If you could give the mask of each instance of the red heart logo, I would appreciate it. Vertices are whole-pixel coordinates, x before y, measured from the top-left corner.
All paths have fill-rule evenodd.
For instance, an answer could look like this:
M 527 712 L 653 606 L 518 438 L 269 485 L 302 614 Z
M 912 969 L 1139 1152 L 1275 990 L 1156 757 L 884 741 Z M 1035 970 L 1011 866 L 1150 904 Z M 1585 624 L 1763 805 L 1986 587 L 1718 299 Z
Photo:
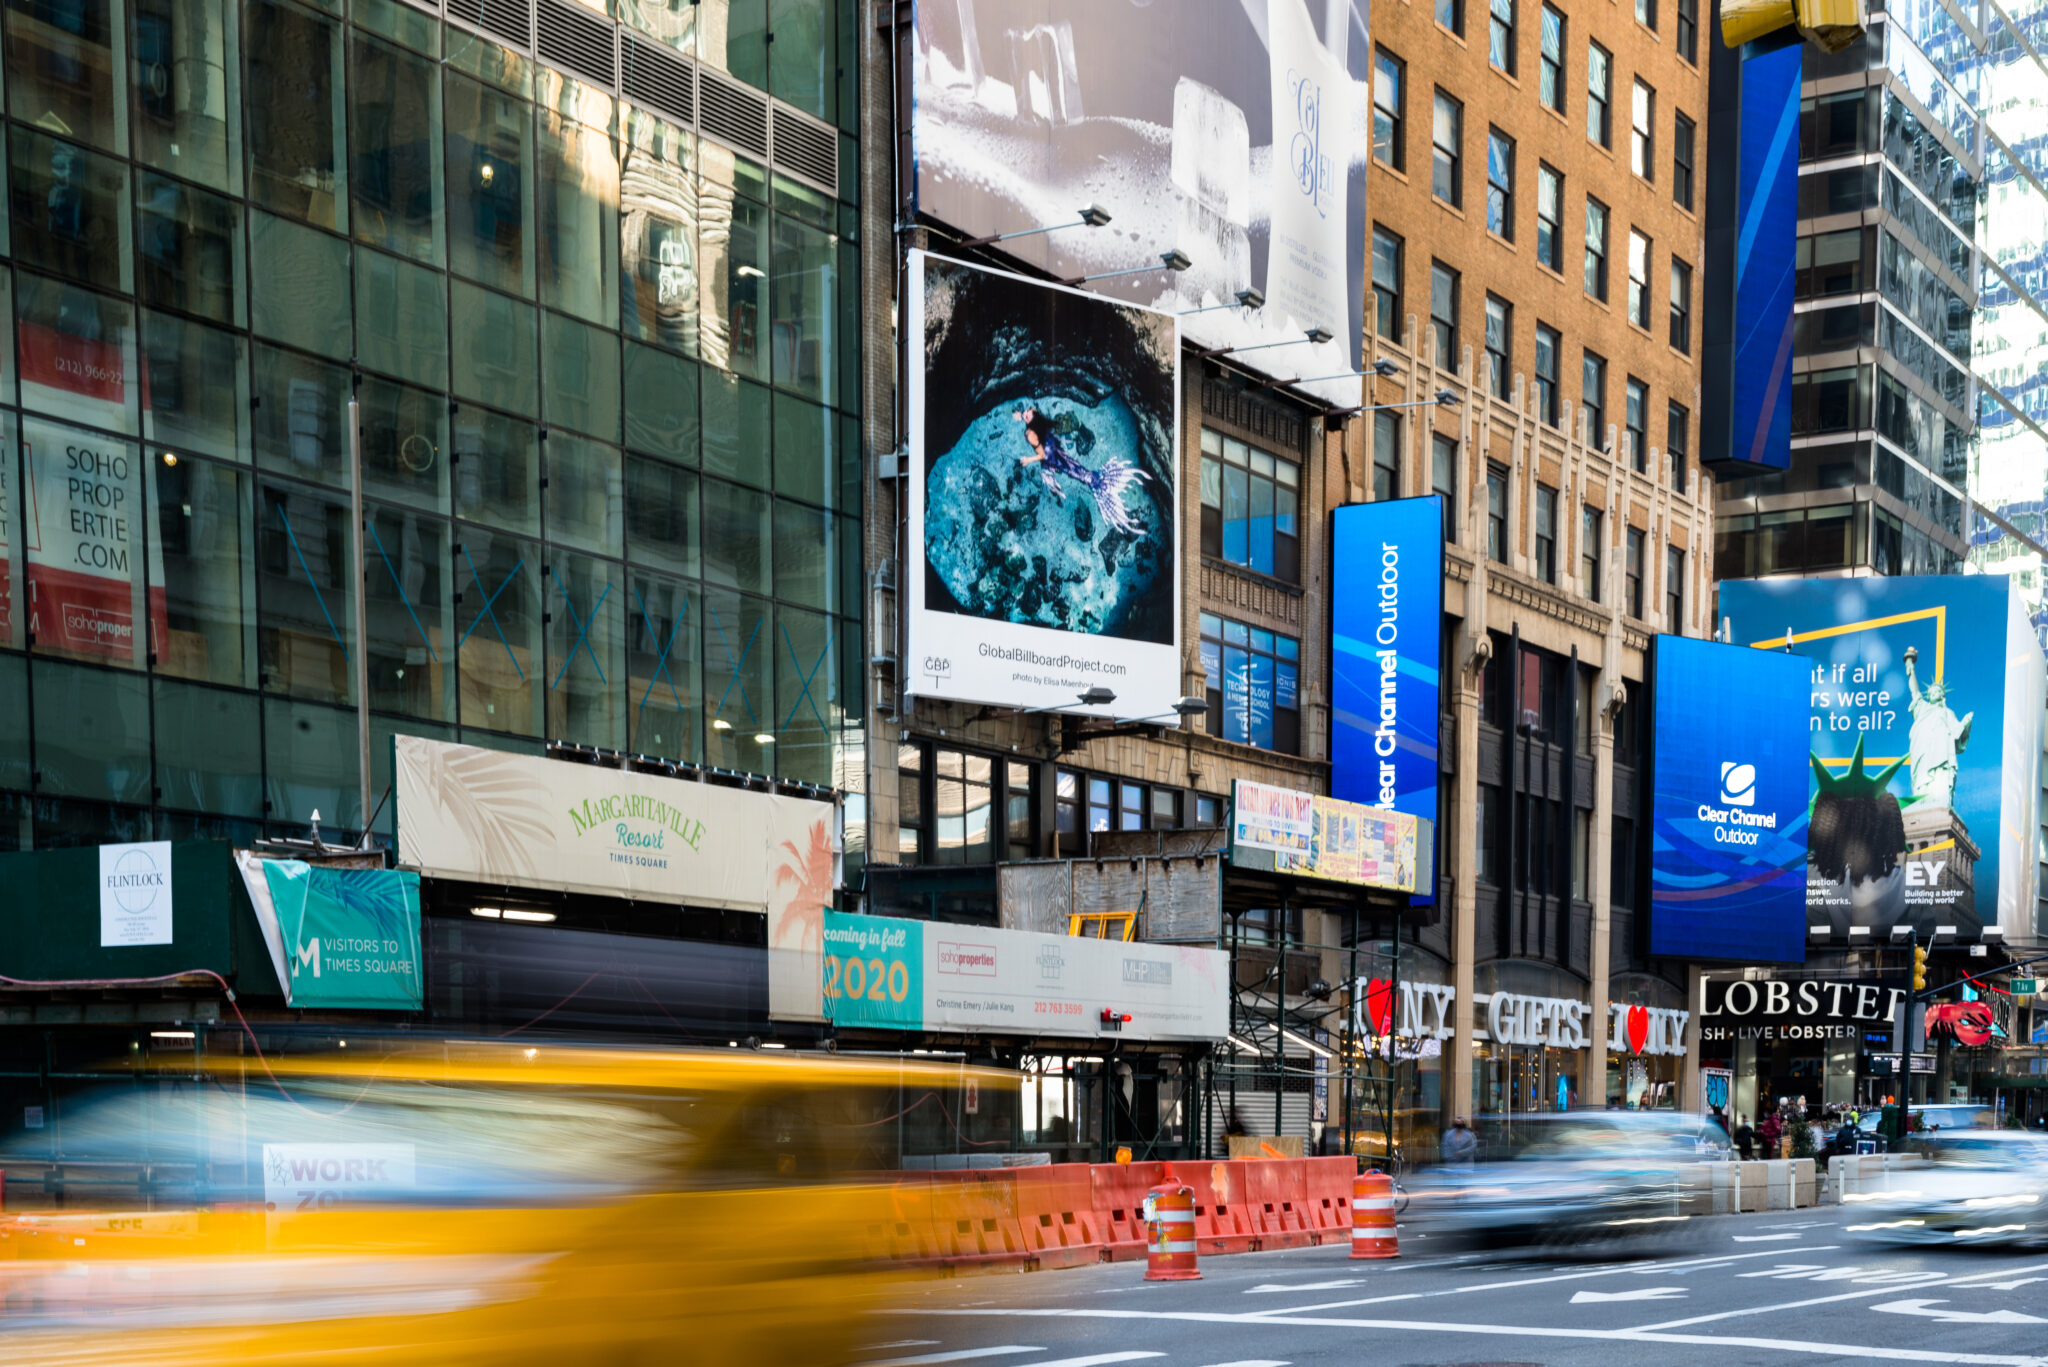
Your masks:
M 1391 1033 L 1394 997 L 1394 986 L 1389 980 L 1373 979 L 1368 982 L 1366 996 L 1367 1015 L 1374 1034 L 1384 1036 Z
M 1628 1043 L 1632 1053 L 1641 1054 L 1647 1041 L 1650 1019 L 1648 1009 L 1640 1005 L 1630 1006 L 1626 1014 L 1626 1030 Z

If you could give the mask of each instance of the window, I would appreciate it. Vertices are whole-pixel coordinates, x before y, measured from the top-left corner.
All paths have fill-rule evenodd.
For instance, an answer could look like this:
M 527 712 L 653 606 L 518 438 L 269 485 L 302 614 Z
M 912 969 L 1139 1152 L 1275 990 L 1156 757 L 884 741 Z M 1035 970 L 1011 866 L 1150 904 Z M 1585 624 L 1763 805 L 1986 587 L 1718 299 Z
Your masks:
M 1538 178 L 1536 255 L 1540 264 L 1561 272 L 1562 251 L 1561 210 L 1563 176 L 1547 164 L 1539 163 Z
M 1142 785 L 1128 782 L 1119 782 L 1118 830 L 1140 830 L 1145 828 L 1147 812 L 1146 791 Z
M 1464 9 L 1462 0 L 1436 0 L 1435 9 L 1436 22 L 1453 33 L 1462 36 L 1464 31 Z
M 1629 321 L 1647 329 L 1649 315 L 1648 275 L 1652 241 L 1639 231 L 1631 229 L 1629 237 L 1629 252 L 1628 261 L 1629 281 L 1627 305 Z
M 1539 323 L 1536 327 L 1534 377 L 1537 394 L 1539 419 L 1555 427 L 1559 421 L 1558 358 L 1561 347 L 1561 338 L 1555 329 Z
M 1431 491 L 1443 501 L 1443 534 L 1446 544 L 1455 544 L 1458 523 L 1456 478 L 1457 444 L 1454 439 L 1438 434 L 1432 434 Z
M 1515 144 L 1513 140 L 1496 129 L 1489 129 L 1488 149 L 1487 228 L 1507 241 L 1513 241 L 1513 191 Z
M 1440 89 L 1435 92 L 1432 131 L 1433 149 L 1432 190 L 1436 197 L 1454 206 L 1462 205 L 1462 104 Z
M 1603 513 L 1592 506 L 1583 506 L 1580 533 L 1578 589 L 1580 595 L 1596 603 L 1601 601 L 1603 533 Z
M 1091 833 L 1113 830 L 1113 795 L 1116 782 L 1110 778 L 1089 776 L 1086 780 L 1087 802 L 1086 829 Z
M 1376 330 L 1380 336 L 1400 342 L 1401 308 L 1402 242 L 1400 238 L 1375 225 L 1373 230 L 1372 281 L 1375 300 Z
M 1078 837 L 1081 830 L 1080 776 L 1072 771 L 1059 770 L 1056 779 L 1056 837 Z M 1078 841 L 1065 848 L 1078 852 Z
M 1293 460 L 1258 449 L 1205 427 L 1202 433 L 1202 552 L 1289 582 L 1299 581 L 1299 467 Z
M 1034 794 L 1036 766 L 1022 763 L 1011 762 L 1006 765 L 1008 774 L 1005 808 L 1009 859 L 1029 859 L 1037 856 L 1037 849 Z
M 1434 361 L 1439 368 L 1456 371 L 1458 358 L 1458 315 L 1459 273 L 1438 262 L 1432 262 L 1430 311 Z
M 1384 410 L 1373 413 L 1373 500 L 1384 501 L 1398 497 L 1400 486 L 1400 461 L 1399 454 L 1400 422 L 1399 415 Z
M 1541 51 L 1541 67 L 1539 77 L 1539 97 L 1545 106 L 1562 113 L 1565 99 L 1564 51 L 1567 26 L 1565 16 L 1548 3 L 1542 8 L 1540 37 Z
M 1486 478 L 1488 506 L 1487 551 L 1489 558 L 1499 563 L 1507 563 L 1509 542 L 1508 529 L 1508 474 L 1504 467 L 1489 463 Z
M 1495 397 L 1506 400 L 1510 394 L 1511 332 L 1512 306 L 1489 293 L 1485 304 L 1486 316 L 1484 346 L 1489 373 L 1486 383 Z
M 1591 351 L 1586 351 L 1583 356 L 1582 371 L 1582 406 L 1585 415 L 1588 444 L 1598 449 L 1606 449 L 1605 398 L 1606 360 Z
M 1654 180 L 1654 90 L 1638 78 L 1632 86 L 1631 167 L 1635 174 L 1649 180 Z
M 1177 788 L 1155 787 L 1151 790 L 1150 823 L 1151 829 L 1164 830 L 1180 829 L 1181 824 L 1182 794 Z
M 1629 458 L 1634 469 L 1640 472 L 1646 471 L 1648 455 L 1646 425 L 1647 421 L 1648 389 L 1645 383 L 1631 376 L 1625 381 L 1625 406 L 1624 423 L 1630 446 Z
M 1626 610 L 1629 615 L 1640 620 L 1643 615 L 1644 593 L 1644 559 L 1646 539 L 1643 530 L 1631 527 L 1625 532 L 1625 580 Z
M 1670 269 L 1670 308 L 1669 341 L 1671 346 L 1684 353 L 1690 354 L 1690 296 L 1691 266 L 1673 256 Z
M 1589 809 L 1575 808 L 1572 815 L 1572 844 L 1571 895 L 1575 901 L 1588 901 L 1591 897 L 1588 875 L 1592 842 L 1592 826 L 1593 814 Z
M 1671 477 L 1671 488 L 1683 493 L 1687 482 L 1687 465 L 1689 457 L 1689 411 L 1679 403 L 1671 402 L 1667 409 L 1666 457 Z
M 1605 205 L 1589 196 L 1585 206 L 1583 276 L 1585 293 L 1604 301 L 1607 297 L 1607 267 L 1608 211 Z
M 1489 59 L 1493 66 L 1510 75 L 1516 73 L 1516 21 L 1515 0 L 1489 0 Z
M 1681 631 L 1683 623 L 1685 560 L 1685 552 L 1678 548 L 1667 548 L 1665 576 L 1665 619 L 1663 625 L 1668 632 L 1676 634 Z
M 1226 740 L 1284 753 L 1300 753 L 1298 673 L 1299 641 L 1205 612 L 1200 617 L 1202 658 L 1206 677 L 1209 733 Z
M 1693 182 L 1695 151 L 1695 123 L 1684 114 L 1675 116 L 1673 146 L 1673 200 L 1682 208 L 1689 210 L 1693 208 Z
M 1611 146 L 1611 56 L 1598 42 L 1589 44 L 1587 86 L 1587 137 L 1603 147 Z
M 1382 47 L 1376 51 L 1373 90 L 1373 146 L 1375 159 L 1397 170 L 1405 168 L 1404 132 L 1405 112 L 1405 63 Z
M 1697 0 L 1676 0 L 1676 45 L 1680 57 L 1689 64 L 1697 64 Z
M 1536 486 L 1534 540 L 1535 572 L 1544 582 L 1555 583 L 1556 577 L 1557 506 L 1559 496 L 1555 488 L 1540 483 Z
M 1474 876 L 1478 881 L 1493 885 L 1498 883 L 1496 847 L 1497 841 L 1498 814 L 1503 806 L 1498 785 L 1480 784 L 1476 790 L 1475 813 L 1476 832 Z

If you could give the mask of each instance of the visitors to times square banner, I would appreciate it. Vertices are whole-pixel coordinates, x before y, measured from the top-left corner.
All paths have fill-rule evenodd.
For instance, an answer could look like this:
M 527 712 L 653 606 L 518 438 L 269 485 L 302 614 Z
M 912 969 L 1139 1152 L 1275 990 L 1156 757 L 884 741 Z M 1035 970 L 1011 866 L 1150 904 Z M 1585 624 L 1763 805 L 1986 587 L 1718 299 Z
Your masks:
M 1811 829 L 1807 884 L 1808 924 L 1839 934 L 1862 926 L 1884 944 L 1894 926 L 1908 926 L 1924 939 L 1943 928 L 1968 941 L 1995 927 L 2010 941 L 2037 935 L 2038 782 L 2044 690 L 2043 658 L 2018 590 L 2006 577 L 1989 575 L 1723 582 L 1719 608 L 1737 643 L 1767 651 L 1792 651 L 1805 659 L 1811 692 Z
M 1061 280 L 1108 274 L 1090 290 L 1184 316 L 1186 336 L 1204 348 L 1254 348 L 1232 362 L 1302 386 L 1339 405 L 1357 404 L 1365 304 L 1366 171 L 1371 155 L 1371 61 L 1366 0 L 917 0 L 915 7 L 913 154 L 918 212 L 972 238 L 1041 231 L 1000 243 L 1000 249 Z M 1139 270 L 1177 248 L 1191 263 L 1183 271 Z M 1092 204 L 1112 215 L 1106 227 L 1069 226 Z M 1236 305 L 1244 290 L 1263 296 L 1256 309 Z

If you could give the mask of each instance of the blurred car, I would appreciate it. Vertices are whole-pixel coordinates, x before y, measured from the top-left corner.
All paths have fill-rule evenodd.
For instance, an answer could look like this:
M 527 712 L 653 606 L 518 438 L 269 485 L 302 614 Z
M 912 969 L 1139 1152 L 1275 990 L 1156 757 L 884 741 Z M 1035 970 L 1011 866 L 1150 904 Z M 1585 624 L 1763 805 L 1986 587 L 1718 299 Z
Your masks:
M 1982 1130 L 1999 1128 L 1999 1115 L 1991 1105 L 1977 1103 L 1942 1103 L 1907 1108 L 1912 1116 L 1918 1117 L 1924 1127 L 1920 1134 L 1948 1132 L 1960 1130 Z
M 62 1115 L 65 1154 L 194 1175 L 191 1201 L 166 1208 L 0 1215 L 0 1341 L 10 1362 L 170 1367 L 226 1362 L 444 1364 L 822 1363 L 843 1360 L 862 1307 L 889 1284 L 887 1233 L 899 1218 L 892 1188 L 859 1175 L 887 1165 L 903 1096 L 960 1088 L 964 1070 L 896 1061 L 494 1045 L 434 1046 L 407 1053 L 279 1061 L 270 1080 L 229 1059 L 199 1079 L 147 1090 L 129 1085 Z
M 1888 1174 L 1892 1190 L 1850 1193 L 1843 1198 L 1845 1210 L 1855 1214 L 1845 1230 L 1865 1240 L 1884 1243 L 1953 1246 L 2000 1245 L 2018 1247 L 2048 1246 L 2048 1137 L 2021 1131 L 1965 1129 L 1943 1132 L 1931 1147 L 1929 1164 Z
M 1685 1209 L 1686 1167 L 1726 1156 L 1727 1136 L 1712 1120 L 1688 1113 L 1612 1111 L 1481 1118 L 1482 1162 L 1427 1169 L 1410 1179 L 1406 1222 L 1447 1243 L 1559 1253 L 1628 1255 L 1685 1246 L 1691 1242 L 1691 1218 Z

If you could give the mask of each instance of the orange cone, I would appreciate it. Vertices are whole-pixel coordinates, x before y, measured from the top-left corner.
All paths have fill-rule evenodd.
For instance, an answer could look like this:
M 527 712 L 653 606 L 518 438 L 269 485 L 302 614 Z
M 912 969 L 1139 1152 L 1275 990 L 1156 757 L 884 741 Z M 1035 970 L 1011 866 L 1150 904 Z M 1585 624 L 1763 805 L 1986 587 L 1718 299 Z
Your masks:
M 1360 1174 L 1354 1178 L 1352 1205 L 1353 1215 L 1351 1259 L 1387 1259 L 1399 1256 L 1391 1176 L 1374 1171 Z
M 1156 1281 L 1200 1279 L 1202 1275 L 1197 1269 L 1194 1194 L 1190 1187 L 1170 1182 L 1151 1189 L 1147 1196 L 1148 1265 L 1145 1280 Z

